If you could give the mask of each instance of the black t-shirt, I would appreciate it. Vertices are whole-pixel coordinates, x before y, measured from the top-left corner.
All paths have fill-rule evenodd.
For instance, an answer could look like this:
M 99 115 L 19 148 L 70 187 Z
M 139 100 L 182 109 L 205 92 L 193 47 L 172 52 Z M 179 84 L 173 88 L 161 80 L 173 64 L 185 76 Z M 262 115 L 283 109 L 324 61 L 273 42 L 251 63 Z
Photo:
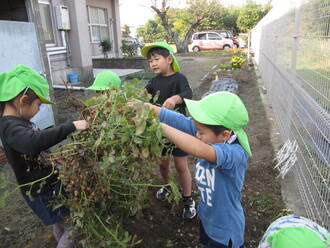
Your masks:
M 4 116 L 0 118 L 0 137 L 3 144 L 7 159 L 13 170 L 19 185 L 29 183 L 45 177 L 47 178 L 36 183 L 20 188 L 23 194 L 30 190 L 32 195 L 36 195 L 44 192 L 50 189 L 53 183 L 57 181 L 58 175 L 52 173 L 53 168 L 51 164 L 46 163 L 40 159 L 39 155 L 45 152 L 50 152 L 49 148 L 61 142 L 71 133 L 75 131 L 75 125 L 71 122 L 67 122 L 58 126 L 44 130 L 40 130 L 35 127 L 33 123 L 25 119 L 13 116 Z
M 165 100 L 175 95 L 179 95 L 182 99 L 186 98 L 191 100 L 193 93 L 186 76 L 180 73 L 176 73 L 169 76 L 162 76 L 158 75 L 154 78 L 150 79 L 146 86 L 147 91 L 154 97 L 159 90 L 160 93 L 156 102 L 154 103 L 161 105 L 165 102 Z M 175 106 L 175 110 L 185 115 L 186 114 L 184 102 Z M 152 98 L 151 101 L 153 103 Z

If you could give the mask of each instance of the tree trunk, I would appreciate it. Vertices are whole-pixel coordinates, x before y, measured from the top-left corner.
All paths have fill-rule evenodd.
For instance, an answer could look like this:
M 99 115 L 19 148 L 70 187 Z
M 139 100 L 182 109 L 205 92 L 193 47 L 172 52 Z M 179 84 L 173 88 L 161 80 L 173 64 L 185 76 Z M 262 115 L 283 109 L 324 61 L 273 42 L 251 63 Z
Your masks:
M 200 18 L 195 21 L 191 26 L 185 36 L 184 40 L 182 42 L 179 37 L 177 33 L 172 30 L 168 22 L 167 17 L 167 12 L 169 9 L 169 7 L 166 7 L 167 3 L 167 0 L 162 0 L 162 9 L 158 9 L 157 6 L 151 6 L 151 7 L 157 14 L 160 18 L 163 26 L 170 36 L 172 37 L 175 44 L 177 48 L 177 53 L 182 53 L 189 52 L 188 47 L 191 37 L 194 32 L 195 28 L 199 26 L 205 19 L 207 19 L 203 13 Z

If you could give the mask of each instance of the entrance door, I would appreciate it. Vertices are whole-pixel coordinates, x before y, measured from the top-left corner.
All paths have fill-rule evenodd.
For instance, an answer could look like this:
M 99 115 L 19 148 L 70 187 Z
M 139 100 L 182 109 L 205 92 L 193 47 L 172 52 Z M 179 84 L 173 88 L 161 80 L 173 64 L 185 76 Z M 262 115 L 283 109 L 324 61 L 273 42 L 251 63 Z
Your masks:
M 44 74 L 44 68 L 43 66 L 35 28 L 35 24 L 31 22 L 2 21 L 1 21 L 0 22 L 0 45 L 1 49 L 0 54 L 0 72 L 11 71 L 17 64 L 22 64 L 38 72 L 42 75 Z M 54 118 L 51 105 L 47 104 L 42 104 L 39 112 L 31 121 L 35 123 L 40 129 L 43 129 L 54 125 Z

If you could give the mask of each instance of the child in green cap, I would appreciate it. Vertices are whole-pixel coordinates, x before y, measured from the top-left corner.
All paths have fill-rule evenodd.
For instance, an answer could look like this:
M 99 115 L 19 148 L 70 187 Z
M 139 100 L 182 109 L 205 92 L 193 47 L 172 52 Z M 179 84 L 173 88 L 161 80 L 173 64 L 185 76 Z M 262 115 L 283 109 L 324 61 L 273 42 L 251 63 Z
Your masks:
M 192 99 L 192 91 L 186 77 L 180 73 L 180 67 L 173 50 L 166 42 L 157 42 L 150 45 L 143 47 L 141 51 L 142 55 L 148 58 L 150 67 L 157 75 L 148 82 L 146 86 L 147 91 L 152 95 L 152 99 L 159 93 L 158 98 L 155 103 L 171 110 L 175 109 L 182 114 L 186 114 L 185 105 L 182 98 Z M 179 180 L 182 188 L 183 194 L 182 203 L 184 207 L 183 210 L 183 217 L 186 219 L 192 219 L 196 214 L 195 204 L 191 194 L 192 179 L 188 163 L 187 154 L 178 148 L 174 148 L 171 152 L 174 159 L 174 164 L 179 176 Z M 170 163 L 170 155 L 167 159 L 163 159 L 160 164 L 160 169 L 162 177 L 167 185 L 169 182 L 169 173 L 171 172 Z M 157 199 L 165 202 L 171 193 L 171 187 L 168 185 L 159 190 L 156 194 Z M 165 156 L 166 151 L 162 152 Z
M 29 120 L 37 114 L 42 103 L 50 104 L 54 104 L 52 101 L 48 100 L 49 86 L 46 80 L 35 71 L 23 65 L 18 65 L 10 72 L 5 72 L 0 74 L 0 138 L 3 144 L 6 157 L 14 172 L 22 194 L 28 205 L 45 225 L 53 225 L 54 234 L 58 243 L 57 247 L 72 248 L 75 246 L 75 236 L 69 232 L 71 224 L 63 219 L 69 214 L 69 210 L 63 205 L 55 205 L 55 200 L 59 200 L 59 195 L 65 196 L 63 186 L 58 178 L 58 170 L 52 163 L 44 161 L 42 157 L 51 151 L 48 149 L 61 142 L 72 132 L 87 129 L 89 126 L 85 120 L 67 122 L 56 127 L 40 130 Z
M 277 219 L 273 222 L 271 224 L 267 229 L 259 243 L 258 248 L 325 248 L 330 247 L 330 232 L 321 226 L 314 222 L 304 217 L 300 216 L 292 215 L 284 216 Z
M 200 218 L 200 242 L 207 248 L 227 248 L 225 247 L 238 248 L 243 247 L 244 241 L 244 231 L 245 223 L 244 212 L 241 203 L 241 191 L 243 186 L 248 157 L 252 155 L 250 149 L 247 136 L 242 128 L 248 123 L 248 113 L 243 103 L 237 95 L 227 92 L 218 92 L 209 95 L 199 101 L 184 99 L 186 105 L 191 117 L 186 117 L 183 115 L 167 109 L 163 107 L 162 108 L 149 104 L 149 107 L 155 110 L 161 121 L 165 137 L 185 152 L 197 157 L 197 163 L 195 171 L 195 178 L 200 195 L 200 199 L 197 210 Z
M 109 70 L 104 70 L 97 75 L 91 87 L 86 88 L 86 90 L 90 90 L 101 91 L 108 90 L 112 88 L 119 88 L 121 84 L 121 80 L 117 74 Z

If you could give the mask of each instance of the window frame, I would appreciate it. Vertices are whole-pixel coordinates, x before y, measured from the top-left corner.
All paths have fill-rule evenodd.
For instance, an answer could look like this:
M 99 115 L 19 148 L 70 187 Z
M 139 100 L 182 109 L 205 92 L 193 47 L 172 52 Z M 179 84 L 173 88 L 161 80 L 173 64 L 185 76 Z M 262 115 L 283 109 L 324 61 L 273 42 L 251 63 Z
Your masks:
M 93 43 L 98 43 L 103 39 L 110 39 L 109 32 L 108 16 L 108 12 L 106 8 L 102 8 L 88 5 L 87 7 L 88 21 L 88 25 L 90 37 L 90 42 Z M 91 21 L 92 17 L 91 13 L 92 9 L 95 9 L 97 12 L 97 23 Z M 103 11 L 104 15 L 104 23 L 101 22 L 100 15 L 100 11 Z M 98 28 L 98 32 L 97 36 L 98 36 L 95 40 L 95 36 L 93 32 L 93 28 Z M 106 34 L 104 35 L 102 35 L 102 29 L 105 28 L 106 32 Z
M 56 38 L 54 24 L 54 20 L 53 16 L 52 5 L 50 1 L 48 0 L 38 0 L 39 9 L 41 14 L 41 10 L 40 6 L 43 5 L 48 6 L 49 13 L 48 20 L 50 23 L 50 28 L 49 32 L 52 36 L 52 40 L 45 40 L 46 47 L 55 47 L 56 45 Z M 45 29 L 43 21 L 41 24 L 43 31 L 43 33 Z M 40 16 L 41 18 L 41 15 Z

